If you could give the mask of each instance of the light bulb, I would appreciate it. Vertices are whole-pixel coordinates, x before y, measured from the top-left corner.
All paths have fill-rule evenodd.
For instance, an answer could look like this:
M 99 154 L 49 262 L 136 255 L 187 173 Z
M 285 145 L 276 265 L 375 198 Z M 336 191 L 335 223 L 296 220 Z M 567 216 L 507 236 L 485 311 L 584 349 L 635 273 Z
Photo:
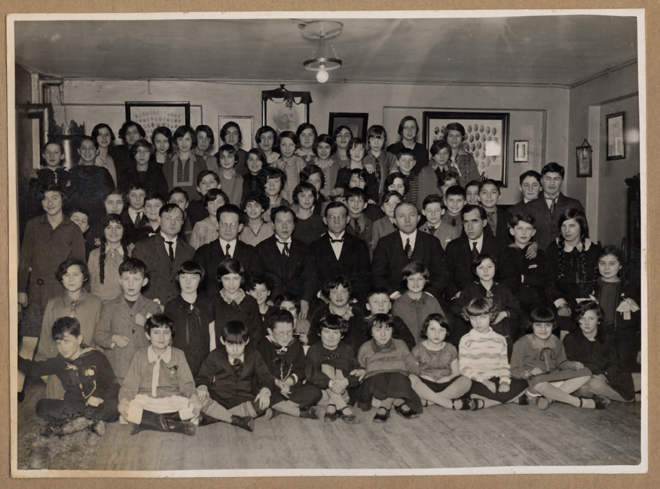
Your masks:
M 320 69 L 317 73 L 316 77 L 318 82 L 321 83 L 325 83 L 329 79 L 329 75 L 327 71 L 325 69 L 322 65 Z

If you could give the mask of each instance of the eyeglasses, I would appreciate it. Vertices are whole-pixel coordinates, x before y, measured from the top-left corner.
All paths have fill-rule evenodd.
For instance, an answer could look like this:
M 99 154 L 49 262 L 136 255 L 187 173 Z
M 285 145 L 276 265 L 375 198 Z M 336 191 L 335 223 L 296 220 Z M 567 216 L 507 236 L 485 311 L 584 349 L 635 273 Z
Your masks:
M 222 228 L 227 229 L 227 228 L 231 229 L 234 229 L 238 227 L 239 223 L 230 223 L 222 222 L 219 224 Z

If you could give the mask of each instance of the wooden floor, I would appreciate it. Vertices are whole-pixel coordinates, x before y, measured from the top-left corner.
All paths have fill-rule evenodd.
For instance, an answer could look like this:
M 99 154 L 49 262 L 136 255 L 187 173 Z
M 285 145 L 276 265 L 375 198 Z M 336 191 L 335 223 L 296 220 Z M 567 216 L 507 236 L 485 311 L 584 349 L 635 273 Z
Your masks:
M 614 404 L 602 411 L 580 409 L 554 403 L 546 412 L 532 406 L 508 405 L 475 412 L 452 412 L 437 406 L 428 407 L 418 419 L 405 420 L 395 415 L 384 425 L 371 422 L 375 411 L 363 412 L 356 409 L 361 425 L 348 425 L 340 420 L 330 424 L 320 420 L 303 420 L 281 415 L 270 421 L 258 419 L 253 433 L 222 423 L 199 428 L 194 437 L 177 434 L 144 432 L 131 436 L 129 427 L 118 423 L 109 424 L 105 438 L 88 433 L 88 447 L 76 456 L 77 463 L 69 468 L 51 464 L 50 469 L 155 471 L 160 470 L 240 469 L 388 469 L 571 465 L 636 465 L 640 463 L 640 404 Z M 45 391 L 43 385 L 28 386 L 26 400 L 19 405 L 18 428 L 19 440 L 18 469 L 29 468 L 30 444 L 20 442 L 37 424 L 34 407 Z

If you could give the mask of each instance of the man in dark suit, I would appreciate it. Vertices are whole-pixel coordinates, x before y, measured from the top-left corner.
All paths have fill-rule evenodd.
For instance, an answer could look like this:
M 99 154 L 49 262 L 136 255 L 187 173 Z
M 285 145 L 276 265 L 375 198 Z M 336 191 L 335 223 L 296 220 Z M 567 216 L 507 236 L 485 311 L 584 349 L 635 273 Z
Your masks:
M 543 192 L 538 198 L 527 203 L 524 208 L 524 212 L 534 217 L 536 222 L 536 232 L 535 239 L 541 250 L 545 250 L 549 244 L 559 236 L 558 221 L 563 212 L 571 208 L 584 211 L 582 204 L 577 200 L 565 196 L 560 192 L 565 173 L 564 167 L 552 161 L 544 166 L 541 172 Z
M 404 292 L 406 288 L 401 285 L 403 268 L 409 263 L 415 261 L 422 262 L 430 272 L 430 282 L 426 289 L 439 300 L 442 306 L 444 301 L 443 294 L 448 281 L 447 269 L 445 263 L 445 253 L 437 238 L 426 233 L 418 231 L 417 226 L 420 219 L 416 206 L 409 203 L 402 202 L 395 208 L 396 231 L 380 239 L 373 253 L 372 268 L 372 286 L 377 287 L 385 287 L 391 295 L 395 292 Z
M 206 272 L 206 276 L 199 289 L 212 298 L 219 293 L 220 289 L 217 277 L 217 269 L 221 262 L 228 258 L 234 258 L 242 264 L 246 272 L 253 271 L 255 248 L 236 239 L 243 228 L 245 220 L 244 212 L 234 204 L 226 204 L 217 210 L 217 218 L 219 225 L 219 238 L 202 246 L 195 252 L 193 260 L 199 264 Z
M 270 296 L 274 298 L 283 293 L 288 292 L 297 296 L 301 303 L 300 318 L 305 319 L 315 293 L 316 275 L 315 270 L 307 254 L 307 245 L 291 237 L 295 228 L 295 214 L 289 207 L 281 206 L 271 209 L 271 219 L 274 225 L 275 234 L 257 245 L 254 269 L 269 277 L 274 286 Z
M 176 284 L 176 276 L 178 268 L 184 262 L 192 259 L 195 249 L 178 237 L 184 220 L 184 213 L 176 204 L 165 204 L 159 212 L 161 222 L 159 233 L 138 242 L 133 250 L 132 257 L 142 260 L 146 264 L 149 281 L 142 291 L 145 297 L 159 301 L 162 306 L 180 294 Z
M 474 205 L 466 205 L 462 210 L 464 233 L 458 238 L 448 243 L 445 257 L 448 268 L 450 280 L 446 290 L 446 297 L 449 302 L 464 288 L 475 279 L 471 271 L 471 266 L 475 257 L 480 254 L 487 254 L 498 261 L 507 246 L 505 242 L 484 231 L 488 223 L 486 211 L 483 207 Z M 507 264 L 498 263 L 499 269 Z
M 348 208 L 341 202 L 331 202 L 325 209 L 325 215 L 323 220 L 327 227 L 328 232 L 310 244 L 308 248 L 309 257 L 316 272 L 317 282 L 314 291 L 316 295 L 327 280 L 340 275 L 346 276 L 351 282 L 354 297 L 361 303 L 365 304 L 371 281 L 371 269 L 368 248 L 365 241 L 346 231 L 348 217 Z

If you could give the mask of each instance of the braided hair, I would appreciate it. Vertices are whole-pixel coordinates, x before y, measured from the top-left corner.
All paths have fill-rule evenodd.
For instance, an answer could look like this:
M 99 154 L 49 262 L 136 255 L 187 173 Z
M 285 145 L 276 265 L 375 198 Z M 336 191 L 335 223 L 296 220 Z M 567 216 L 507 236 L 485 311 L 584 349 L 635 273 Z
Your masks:
M 584 212 L 573 208 L 569 208 L 560 215 L 558 222 L 558 226 L 560 231 L 558 241 L 558 278 L 561 279 L 565 274 L 565 254 L 564 249 L 565 243 L 565 239 L 561 231 L 562 225 L 565 221 L 573 219 L 577 222 L 580 227 L 580 242 L 581 246 L 579 268 L 577 279 L 578 283 L 586 281 L 587 277 L 586 254 L 586 240 L 589 235 L 589 230 L 587 220 Z
M 100 254 L 99 259 L 100 279 L 100 283 L 104 284 L 106 250 L 107 240 L 104 232 L 100 240 Z M 123 225 L 122 218 L 117 214 L 109 214 L 102 217 L 101 222 L 102 228 L 103 230 L 111 224 L 109 223 L 117 223 Z M 128 248 L 122 239 L 122 249 L 124 253 L 124 259 L 129 258 Z

